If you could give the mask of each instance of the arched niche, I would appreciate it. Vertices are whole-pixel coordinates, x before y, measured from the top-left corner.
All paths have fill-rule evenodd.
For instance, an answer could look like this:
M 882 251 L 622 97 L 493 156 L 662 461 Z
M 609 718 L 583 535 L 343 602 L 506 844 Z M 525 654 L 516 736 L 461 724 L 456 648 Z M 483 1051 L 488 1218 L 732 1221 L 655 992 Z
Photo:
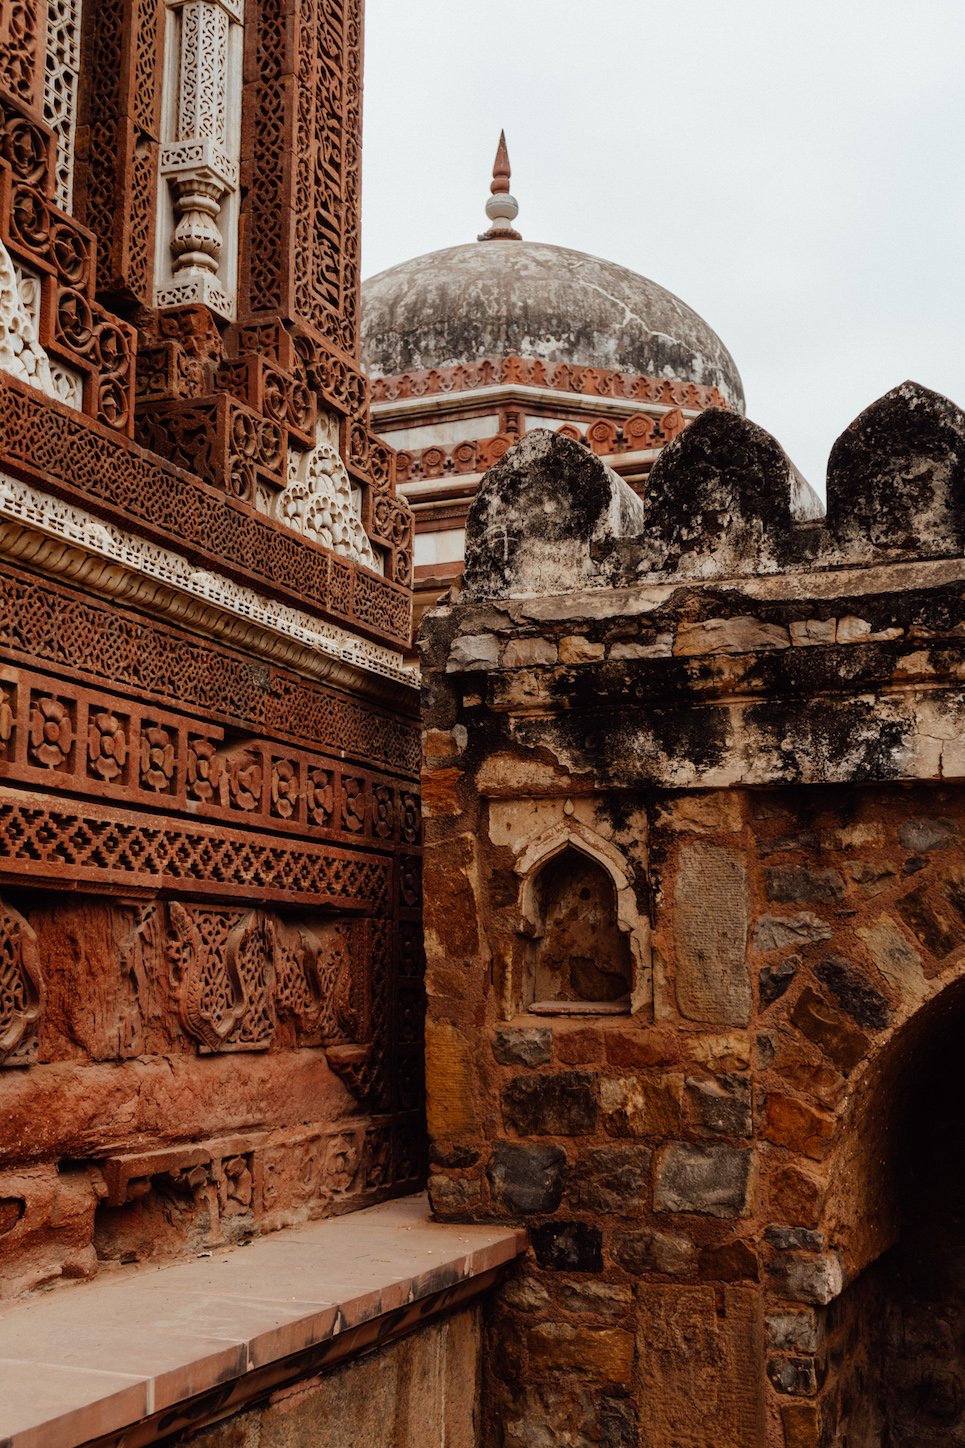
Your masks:
M 829 1173 L 833 1186 L 826 1216 L 828 1243 L 845 1264 L 849 1284 L 826 1311 L 824 1353 L 831 1369 L 825 1391 L 824 1418 L 832 1441 L 867 1448 L 965 1447 L 965 997 L 965 979 L 957 979 L 923 1006 L 896 1032 L 859 1086 Z
M 521 894 L 522 932 L 525 943 L 518 962 L 515 1008 L 548 1015 L 629 1013 L 640 997 L 647 922 L 641 917 L 624 862 L 617 851 L 586 829 L 570 828 L 554 832 L 529 846 L 516 866 L 523 879 Z

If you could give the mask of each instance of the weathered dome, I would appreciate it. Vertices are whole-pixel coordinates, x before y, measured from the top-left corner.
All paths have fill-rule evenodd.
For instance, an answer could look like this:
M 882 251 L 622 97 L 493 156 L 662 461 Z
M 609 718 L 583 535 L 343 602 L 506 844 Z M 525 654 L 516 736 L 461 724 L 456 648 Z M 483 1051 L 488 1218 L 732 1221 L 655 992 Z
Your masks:
M 689 307 L 662 287 L 620 265 L 563 247 L 526 241 L 487 239 L 422 255 L 369 278 L 362 287 L 362 362 L 373 379 L 512 355 L 716 386 L 732 407 L 744 411 L 743 385 L 732 357 L 716 333 Z

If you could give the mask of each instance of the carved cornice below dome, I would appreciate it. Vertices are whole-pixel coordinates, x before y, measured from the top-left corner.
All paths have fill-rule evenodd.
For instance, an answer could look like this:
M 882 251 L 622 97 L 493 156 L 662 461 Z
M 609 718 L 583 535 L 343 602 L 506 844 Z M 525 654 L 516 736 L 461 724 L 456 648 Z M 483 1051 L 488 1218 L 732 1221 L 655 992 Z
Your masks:
M 658 452 L 663 446 L 681 434 L 697 414 L 687 415 L 678 406 L 656 416 L 637 411 L 619 422 L 600 418 L 583 428 L 568 422 L 555 431 L 583 443 L 598 455 L 609 458 L 625 453 Z M 399 450 L 396 455 L 397 477 L 400 484 L 458 474 L 481 474 L 494 465 L 520 438 L 506 432 L 478 440 L 465 440 L 451 446 L 433 445 L 414 450 Z
M 373 404 L 377 404 L 503 385 L 548 388 L 552 391 L 604 398 L 622 398 L 639 402 L 702 410 L 712 406 L 725 407 L 729 405 L 717 387 L 566 363 L 548 364 L 540 360 L 510 355 L 502 358 L 487 358 L 474 362 L 419 371 L 415 370 L 371 380 L 371 397 Z

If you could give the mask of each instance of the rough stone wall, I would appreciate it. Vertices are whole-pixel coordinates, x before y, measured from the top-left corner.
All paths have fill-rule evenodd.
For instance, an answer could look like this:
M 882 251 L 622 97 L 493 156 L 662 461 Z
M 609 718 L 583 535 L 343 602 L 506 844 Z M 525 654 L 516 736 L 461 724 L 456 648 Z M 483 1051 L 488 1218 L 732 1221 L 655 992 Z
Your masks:
M 774 440 L 732 415 L 707 413 L 660 458 L 643 518 L 612 474 L 559 437 L 528 438 L 488 475 L 469 523 L 466 586 L 423 624 L 430 1190 L 435 1212 L 446 1219 L 509 1218 L 531 1227 L 530 1261 L 491 1309 L 486 1393 L 490 1441 L 518 1448 L 551 1440 L 573 1445 L 810 1448 L 832 1443 L 955 1441 L 921 1436 L 962 1373 L 954 1333 L 929 1346 L 907 1273 L 895 1272 L 917 1212 L 904 1191 L 911 1085 L 932 1053 L 965 977 L 965 811 L 961 660 L 964 417 L 951 404 L 907 383 L 859 417 L 832 452 L 827 523 L 792 523 L 790 467 Z M 633 966 L 629 1001 L 572 1000 L 533 1010 L 525 975 L 541 932 L 539 875 L 565 851 L 610 874 L 613 926 L 624 934 Z M 924 1405 L 919 1416 L 897 1413 L 894 1366 L 902 1342 L 921 1360 L 907 1391 Z
M 452 1448 L 484 1448 L 479 1419 L 479 1391 L 481 1340 L 481 1308 L 475 1308 L 441 1319 L 359 1361 L 275 1394 L 265 1403 L 203 1431 L 176 1439 L 203 1448 L 304 1448 L 355 1448 L 362 1443 L 374 1448 L 429 1448 L 430 1444 Z

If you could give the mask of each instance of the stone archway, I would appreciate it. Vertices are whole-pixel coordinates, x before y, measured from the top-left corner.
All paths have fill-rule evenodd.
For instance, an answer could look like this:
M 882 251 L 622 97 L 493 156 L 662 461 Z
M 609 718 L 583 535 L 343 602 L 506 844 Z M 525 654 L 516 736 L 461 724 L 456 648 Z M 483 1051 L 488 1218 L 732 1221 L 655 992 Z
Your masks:
M 954 1448 L 965 1443 L 965 1069 L 965 978 L 954 978 L 896 1031 L 858 1087 L 832 1166 L 828 1240 L 844 1261 L 849 1284 L 828 1308 L 821 1324 L 821 1354 L 826 1371 L 821 1418 L 829 1442 L 847 1443 L 850 1448 Z

